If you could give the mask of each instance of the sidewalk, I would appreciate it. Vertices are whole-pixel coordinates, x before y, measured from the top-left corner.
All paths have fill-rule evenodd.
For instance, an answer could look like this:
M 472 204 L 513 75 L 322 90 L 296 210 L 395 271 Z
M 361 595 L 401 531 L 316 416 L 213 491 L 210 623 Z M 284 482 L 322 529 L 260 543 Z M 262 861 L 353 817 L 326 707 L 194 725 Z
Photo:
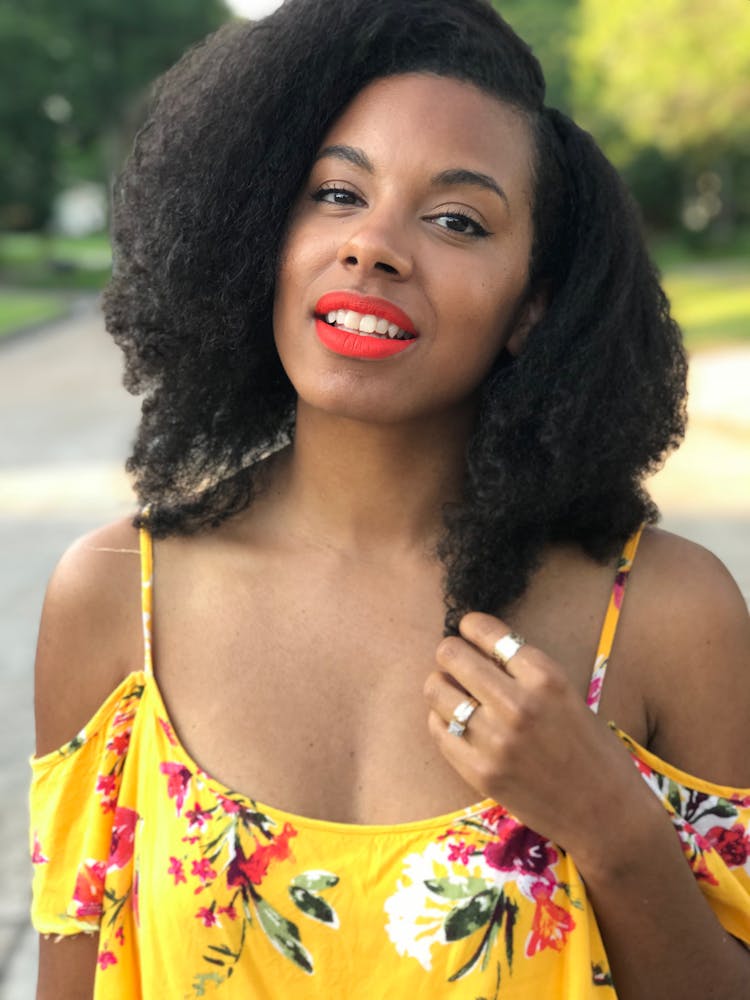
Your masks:
M 0 671 L 5 721 L 0 730 L 0 839 L 5 851 L 0 890 L 0 1000 L 32 1000 L 35 980 L 36 939 L 28 924 L 30 867 L 26 849 L 28 757 L 33 748 L 32 669 L 37 624 L 46 581 L 60 554 L 75 537 L 131 510 L 130 490 L 122 467 L 137 420 L 139 404 L 121 389 L 119 353 L 102 330 L 99 316 L 92 314 L 0 347 L 0 423 L 6 431 L 0 439 Z M 692 364 L 689 431 L 685 445 L 652 481 L 653 494 L 664 511 L 664 526 L 705 544 L 726 561 L 750 601 L 750 346 L 697 355 Z

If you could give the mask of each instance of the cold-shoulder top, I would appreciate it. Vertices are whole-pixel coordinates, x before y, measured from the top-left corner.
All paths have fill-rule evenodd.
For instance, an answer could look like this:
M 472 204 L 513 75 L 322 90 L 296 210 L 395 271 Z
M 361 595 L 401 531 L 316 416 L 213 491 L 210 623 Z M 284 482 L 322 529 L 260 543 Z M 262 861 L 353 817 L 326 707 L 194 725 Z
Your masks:
M 571 856 L 517 821 L 500 803 L 489 799 L 445 815 L 394 825 L 360 825 L 306 818 L 257 801 L 249 789 L 237 792 L 208 775 L 183 747 L 172 726 L 154 675 L 151 654 L 152 546 L 147 530 L 140 532 L 145 663 L 121 682 L 76 737 L 58 750 L 32 760 L 31 849 L 34 872 L 32 920 L 42 935 L 93 934 L 99 939 L 94 1000 L 156 1000 L 206 997 L 218 1000 L 401 997 L 460 1000 L 573 1000 L 604 1000 L 615 996 L 606 953 L 584 885 Z M 661 760 L 617 730 L 636 767 L 669 816 L 697 882 L 726 931 L 750 944 L 750 789 L 726 788 L 690 775 Z M 603 626 L 587 702 L 596 713 L 631 564 L 638 544 L 636 535 L 622 553 Z

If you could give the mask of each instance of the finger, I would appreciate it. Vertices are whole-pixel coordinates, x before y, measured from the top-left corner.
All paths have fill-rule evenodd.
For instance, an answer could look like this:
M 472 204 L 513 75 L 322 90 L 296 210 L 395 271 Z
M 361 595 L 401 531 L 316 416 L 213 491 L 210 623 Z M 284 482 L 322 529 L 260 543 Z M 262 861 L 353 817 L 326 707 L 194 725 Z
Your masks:
M 454 680 L 451 676 L 441 672 L 435 672 L 427 678 L 424 687 L 425 698 L 429 707 L 448 725 L 458 707 L 469 701 L 479 706 L 479 701 Z
M 477 648 L 462 638 L 452 636 L 442 640 L 437 650 L 436 658 L 443 671 L 452 677 L 458 685 L 481 703 L 492 703 L 512 698 L 514 680 L 499 669 L 497 665 Z
M 501 669 L 512 677 L 517 678 L 525 662 L 536 659 L 541 652 L 530 646 L 502 620 L 490 615 L 477 612 L 470 612 L 464 616 L 459 624 L 459 631 L 464 638 L 475 646 L 486 656 L 491 658 Z M 512 637 L 519 644 L 515 652 L 508 655 L 507 648 L 502 654 L 496 648 L 498 641 L 505 639 L 505 646 L 513 647 L 514 643 L 509 643 L 507 637 Z
M 467 784 L 478 790 L 483 795 L 487 794 L 480 788 L 478 781 L 477 752 L 466 736 L 457 736 L 450 733 L 444 721 L 435 711 L 430 711 L 428 719 L 428 728 L 438 748 L 448 762 Z

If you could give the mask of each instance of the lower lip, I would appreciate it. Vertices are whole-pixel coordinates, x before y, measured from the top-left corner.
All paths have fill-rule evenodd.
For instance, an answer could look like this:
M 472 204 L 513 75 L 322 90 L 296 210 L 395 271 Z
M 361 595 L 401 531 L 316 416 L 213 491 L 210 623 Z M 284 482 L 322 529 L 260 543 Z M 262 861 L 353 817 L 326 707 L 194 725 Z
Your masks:
M 374 360 L 387 359 L 407 349 L 415 343 L 416 338 L 404 340 L 355 334 L 340 328 L 333 326 L 316 317 L 316 328 L 317 336 L 326 348 L 339 355 L 352 358 Z

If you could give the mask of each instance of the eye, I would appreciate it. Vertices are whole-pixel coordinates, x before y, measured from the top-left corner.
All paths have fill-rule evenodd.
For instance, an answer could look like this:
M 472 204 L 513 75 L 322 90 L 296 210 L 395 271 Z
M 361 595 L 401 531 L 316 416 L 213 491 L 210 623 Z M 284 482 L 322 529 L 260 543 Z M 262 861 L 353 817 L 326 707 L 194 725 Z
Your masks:
M 438 226 L 456 234 L 477 238 L 482 238 L 490 235 L 489 231 L 474 218 L 463 212 L 444 212 L 427 218 L 431 221 L 436 222 Z
M 356 204 L 362 200 L 356 193 L 346 188 L 339 186 L 332 186 L 328 187 L 322 187 L 315 191 L 311 196 L 312 200 L 316 202 L 322 202 L 330 204 L 347 206 Z

